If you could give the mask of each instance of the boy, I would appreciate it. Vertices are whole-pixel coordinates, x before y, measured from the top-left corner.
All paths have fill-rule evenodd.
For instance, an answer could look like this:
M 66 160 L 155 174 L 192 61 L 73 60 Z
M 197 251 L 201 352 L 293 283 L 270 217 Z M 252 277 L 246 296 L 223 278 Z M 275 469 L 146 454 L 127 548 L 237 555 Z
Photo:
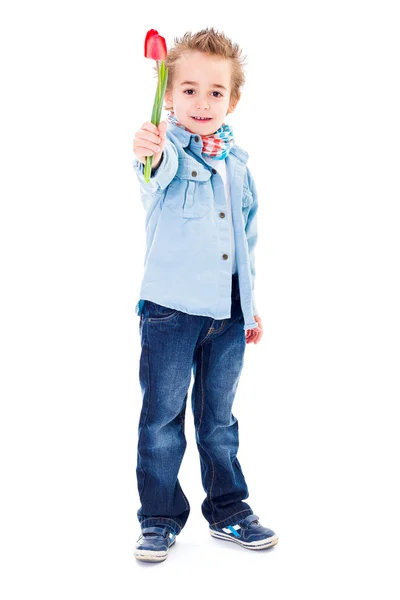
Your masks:
M 137 160 L 133 162 L 140 184 L 141 196 L 146 212 L 147 247 L 144 275 L 136 308 L 141 336 L 140 381 L 144 400 L 139 423 L 137 475 L 141 506 L 137 514 L 142 529 L 134 553 L 138 560 L 163 561 L 187 520 L 191 508 L 177 478 L 186 445 L 184 426 L 186 403 L 192 368 L 194 373 L 192 404 L 203 486 L 207 496 L 201 507 L 212 536 L 237 543 L 251 550 L 269 548 L 278 542 L 277 534 L 262 525 L 247 502 L 248 490 L 238 459 L 238 423 L 231 410 L 243 364 L 246 343 L 258 343 L 262 336 L 261 318 L 257 314 L 254 295 L 257 194 L 253 179 L 246 165 L 248 154 L 234 143 L 232 128 L 223 122 L 226 115 L 234 111 L 244 80 L 239 47 L 212 28 L 193 34 L 185 34 L 168 53 L 165 64 L 169 70 L 165 99 L 169 112 L 167 120 L 157 127 L 148 121 L 135 133 L 134 150 Z M 154 155 L 150 183 L 144 183 L 143 170 L 146 156 Z

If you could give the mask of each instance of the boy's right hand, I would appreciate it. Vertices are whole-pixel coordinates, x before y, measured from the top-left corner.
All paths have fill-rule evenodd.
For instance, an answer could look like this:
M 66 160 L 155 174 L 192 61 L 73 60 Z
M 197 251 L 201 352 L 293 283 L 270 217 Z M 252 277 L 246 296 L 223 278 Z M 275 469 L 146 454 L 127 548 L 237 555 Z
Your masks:
M 152 169 L 156 168 L 160 162 L 166 142 L 166 137 L 167 121 L 161 121 L 158 127 L 149 121 L 147 121 L 142 126 L 135 134 L 133 145 L 133 150 L 135 155 L 139 161 L 145 164 L 147 155 L 148 156 L 154 155 L 152 163 Z

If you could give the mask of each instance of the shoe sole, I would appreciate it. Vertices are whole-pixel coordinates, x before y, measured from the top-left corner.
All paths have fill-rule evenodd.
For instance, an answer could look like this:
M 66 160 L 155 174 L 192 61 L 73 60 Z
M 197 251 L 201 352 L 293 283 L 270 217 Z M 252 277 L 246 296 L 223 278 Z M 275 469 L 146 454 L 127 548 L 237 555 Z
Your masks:
M 168 551 L 170 547 L 174 544 L 176 540 L 176 535 L 172 541 L 168 548 L 165 552 L 150 550 L 134 550 L 134 556 L 139 560 L 151 562 L 160 562 L 166 559 L 168 555 Z
M 247 549 L 255 550 L 259 550 L 269 548 L 273 546 L 278 543 L 279 539 L 277 535 L 272 536 L 266 541 L 262 541 L 246 542 L 239 540 L 232 536 L 228 534 L 221 533 L 214 530 L 210 529 L 210 534 L 215 538 L 233 542 L 239 544 Z

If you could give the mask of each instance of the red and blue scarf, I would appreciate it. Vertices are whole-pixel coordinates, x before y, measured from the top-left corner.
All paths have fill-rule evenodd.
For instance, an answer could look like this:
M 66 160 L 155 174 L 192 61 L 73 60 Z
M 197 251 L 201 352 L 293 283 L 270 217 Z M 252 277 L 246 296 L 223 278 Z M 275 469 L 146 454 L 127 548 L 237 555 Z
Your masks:
M 222 124 L 220 128 L 212 134 L 204 135 L 199 134 L 203 142 L 202 155 L 219 160 L 225 159 L 234 143 L 234 135 L 231 126 L 228 124 Z M 178 121 L 173 111 L 169 111 L 167 115 L 166 122 L 174 124 L 188 131 L 188 129 Z

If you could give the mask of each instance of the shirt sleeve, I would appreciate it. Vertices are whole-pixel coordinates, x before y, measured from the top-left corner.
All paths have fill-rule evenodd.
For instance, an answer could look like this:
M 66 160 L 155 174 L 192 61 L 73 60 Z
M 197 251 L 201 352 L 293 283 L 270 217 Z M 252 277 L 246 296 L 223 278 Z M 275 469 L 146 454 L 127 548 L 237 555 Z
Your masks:
M 250 189 L 253 199 L 249 212 L 245 230 L 248 246 L 250 262 L 250 266 L 252 281 L 253 314 L 254 315 L 258 315 L 258 309 L 255 298 L 255 279 L 256 275 L 255 260 L 255 250 L 258 237 L 257 222 L 258 200 L 258 195 L 254 180 L 249 171 L 249 183 Z
M 168 139 L 163 151 L 161 160 L 156 169 L 151 171 L 150 181 L 147 184 L 144 180 L 144 167 L 145 165 L 136 158 L 131 162 L 141 185 L 148 191 L 155 191 L 162 190 L 168 187 L 168 186 L 175 176 L 178 168 L 178 154 L 175 145 Z

